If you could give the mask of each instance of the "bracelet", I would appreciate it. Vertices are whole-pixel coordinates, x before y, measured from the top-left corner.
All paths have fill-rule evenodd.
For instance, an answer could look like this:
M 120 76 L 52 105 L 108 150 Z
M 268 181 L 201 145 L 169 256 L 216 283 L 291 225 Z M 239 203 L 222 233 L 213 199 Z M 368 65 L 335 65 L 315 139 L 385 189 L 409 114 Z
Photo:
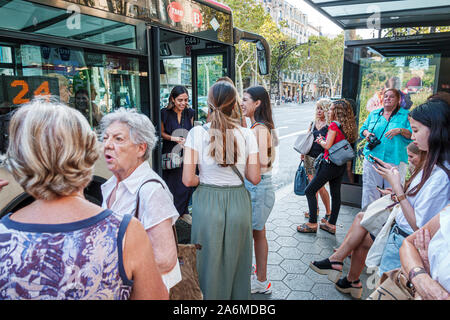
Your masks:
M 420 274 L 427 274 L 426 270 L 422 267 L 415 267 L 410 270 L 408 275 L 409 281 L 410 282 L 411 282 L 413 278 Z
M 406 199 L 406 195 L 404 194 L 400 195 L 396 195 L 397 201 L 399 202 Z

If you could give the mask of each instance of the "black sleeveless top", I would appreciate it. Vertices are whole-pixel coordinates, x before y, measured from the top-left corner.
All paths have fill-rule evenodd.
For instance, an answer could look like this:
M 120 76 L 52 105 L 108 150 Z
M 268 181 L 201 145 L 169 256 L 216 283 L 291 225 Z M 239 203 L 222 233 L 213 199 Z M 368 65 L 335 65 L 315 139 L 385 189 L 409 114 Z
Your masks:
M 328 131 L 328 125 L 326 125 L 322 128 L 319 130 L 317 129 L 315 125 L 314 126 L 313 131 L 314 141 L 311 148 L 309 153 L 307 155 L 311 157 L 316 158 L 324 151 L 323 147 L 321 146 L 317 143 L 315 141 L 319 135 L 322 135 L 322 137 L 325 137 Z

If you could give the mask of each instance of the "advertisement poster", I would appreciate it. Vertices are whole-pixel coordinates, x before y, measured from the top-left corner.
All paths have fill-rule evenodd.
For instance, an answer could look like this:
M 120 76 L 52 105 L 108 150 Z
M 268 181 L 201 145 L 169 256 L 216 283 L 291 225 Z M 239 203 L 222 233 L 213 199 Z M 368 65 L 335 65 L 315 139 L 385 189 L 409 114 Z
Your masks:
M 440 59 L 440 55 L 425 55 L 423 56 L 406 56 L 385 58 L 378 56 L 360 59 L 360 78 L 358 102 L 359 107 L 358 124 L 358 131 L 362 127 L 370 112 L 383 107 L 383 99 L 384 91 L 389 88 L 395 88 L 401 91 L 401 107 L 410 110 L 424 102 L 428 97 L 434 93 L 437 82 L 437 77 Z M 356 148 L 357 156 L 354 168 L 354 174 L 362 174 L 363 150 L 367 140 L 359 138 L 356 144 Z

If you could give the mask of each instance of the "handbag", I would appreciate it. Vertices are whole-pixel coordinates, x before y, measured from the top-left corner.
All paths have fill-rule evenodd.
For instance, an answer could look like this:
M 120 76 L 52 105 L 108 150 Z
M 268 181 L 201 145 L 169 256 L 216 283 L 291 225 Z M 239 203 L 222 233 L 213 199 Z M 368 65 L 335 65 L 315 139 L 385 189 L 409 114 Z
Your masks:
M 177 168 L 182 167 L 183 158 L 181 149 L 180 151 L 176 152 L 171 152 L 162 154 L 161 159 L 162 157 L 162 169 L 164 170 L 168 170 Z M 185 118 L 185 110 L 183 110 L 181 118 L 181 128 L 184 128 Z M 177 150 L 178 144 L 177 146 L 173 148 Z
M 177 245 L 177 254 L 182 276 L 182 280 L 169 290 L 169 300 L 203 300 L 203 294 L 201 290 L 198 278 L 197 263 L 197 250 L 201 250 L 201 244 L 178 244 L 177 234 L 174 225 L 173 228 L 174 235 Z
M 293 147 L 294 149 L 295 150 L 301 154 L 308 154 L 311 149 L 312 145 L 314 141 L 313 129 L 314 127 L 314 122 L 312 122 L 310 130 L 306 132 L 299 134 L 295 142 Z
M 400 268 L 383 273 L 380 279 L 380 284 L 375 290 L 366 300 L 419 300 L 420 296 L 416 295 L 413 289 L 408 285 L 409 283 L 408 278 L 403 272 Z
M 178 168 L 182 166 L 182 157 L 180 153 L 170 152 L 172 153 L 166 153 L 162 154 L 162 169 L 164 170 L 168 170 Z
M 201 250 L 201 244 L 179 244 L 175 225 L 171 225 L 177 248 L 177 256 L 181 274 L 181 281 L 169 289 L 169 300 L 203 300 L 203 296 L 198 279 L 198 274 L 196 264 L 196 260 L 197 250 Z M 139 207 L 139 192 L 143 185 L 152 181 L 157 182 L 164 186 L 158 179 L 149 179 L 142 183 L 138 190 L 137 195 L 135 215 L 136 219 L 138 217 Z
M 303 165 L 303 160 L 302 160 L 299 165 L 295 175 L 294 186 L 294 192 L 296 195 L 303 196 L 305 195 L 305 190 L 309 182 L 306 172 L 306 171 Z
M 390 231 L 395 219 L 395 217 L 398 211 L 392 210 L 386 222 L 377 235 L 374 242 L 370 248 L 366 257 L 365 263 L 368 268 L 378 267 L 380 264 L 383 252 L 386 246 L 387 241 L 389 237 Z M 399 206 L 399 204 L 396 205 Z
M 340 166 L 344 165 L 348 161 L 353 159 L 355 155 L 354 151 L 347 139 L 345 134 L 341 127 L 340 123 L 336 121 L 334 121 L 343 134 L 345 138 L 345 139 L 340 141 L 336 143 L 328 149 L 329 155 L 329 160 L 335 164 L 335 165 Z
M 391 195 L 386 195 L 373 202 L 368 206 L 360 223 L 360 225 L 366 229 L 370 233 L 376 237 L 379 233 L 383 226 L 386 222 L 390 214 L 392 209 L 397 203 L 393 201 Z

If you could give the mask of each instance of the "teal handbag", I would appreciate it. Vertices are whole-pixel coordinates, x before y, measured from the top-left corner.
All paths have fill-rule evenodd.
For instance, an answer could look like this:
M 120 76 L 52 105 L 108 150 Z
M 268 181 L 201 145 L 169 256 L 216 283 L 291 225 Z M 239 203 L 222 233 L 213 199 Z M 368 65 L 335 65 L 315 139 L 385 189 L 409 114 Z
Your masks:
M 294 186 L 294 193 L 301 196 L 305 195 L 305 190 L 309 182 L 306 172 L 306 171 L 303 165 L 303 160 L 302 160 L 299 165 L 295 175 Z

